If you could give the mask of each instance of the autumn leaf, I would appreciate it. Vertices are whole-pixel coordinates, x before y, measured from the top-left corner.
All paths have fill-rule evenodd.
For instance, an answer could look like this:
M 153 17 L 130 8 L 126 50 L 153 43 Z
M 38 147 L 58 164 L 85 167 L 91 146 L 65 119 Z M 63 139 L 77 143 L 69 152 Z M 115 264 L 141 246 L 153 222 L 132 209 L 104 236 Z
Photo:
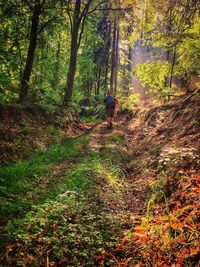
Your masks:
M 34 257 L 33 256 L 28 254 L 24 259 L 23 257 L 23 261 L 28 264 L 30 264 L 34 259 Z
M 143 232 L 147 230 L 147 227 L 142 225 L 140 226 L 138 226 L 133 228 L 134 232 L 139 233 Z
M 14 245 L 12 244 L 10 244 L 6 246 L 7 251 L 9 252 L 13 251 L 13 249 Z

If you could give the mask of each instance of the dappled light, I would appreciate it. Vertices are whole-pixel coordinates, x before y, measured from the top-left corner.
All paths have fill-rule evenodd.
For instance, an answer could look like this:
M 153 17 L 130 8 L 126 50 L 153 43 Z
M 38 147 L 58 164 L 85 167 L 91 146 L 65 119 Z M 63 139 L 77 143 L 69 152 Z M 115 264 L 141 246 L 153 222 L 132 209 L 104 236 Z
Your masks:
M 200 4 L 199 0 L 86 0 L 33 0 L 0 0 L 0 204 L 0 266 L 5 267 L 191 267 L 200 267 L 200 227 L 200 63 L 200 19 L 199 14 Z

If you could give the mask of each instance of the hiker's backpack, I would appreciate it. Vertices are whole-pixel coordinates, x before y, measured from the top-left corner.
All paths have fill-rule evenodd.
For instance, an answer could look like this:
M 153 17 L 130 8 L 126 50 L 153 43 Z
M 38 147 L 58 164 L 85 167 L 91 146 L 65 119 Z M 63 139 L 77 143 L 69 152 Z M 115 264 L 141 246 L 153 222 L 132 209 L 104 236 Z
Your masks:
M 106 104 L 106 108 L 115 108 L 116 104 L 114 98 L 111 96 L 107 96 L 105 100 Z

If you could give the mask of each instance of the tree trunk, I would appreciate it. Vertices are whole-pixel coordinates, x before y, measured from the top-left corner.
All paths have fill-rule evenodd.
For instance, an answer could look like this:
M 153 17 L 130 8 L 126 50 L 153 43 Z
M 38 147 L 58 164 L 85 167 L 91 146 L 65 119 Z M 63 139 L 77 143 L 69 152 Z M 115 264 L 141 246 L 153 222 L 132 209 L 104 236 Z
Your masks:
M 170 90 L 172 88 L 172 84 L 173 78 L 174 68 L 176 57 L 176 44 L 174 48 L 172 63 L 171 68 L 170 79 L 169 84 Z
M 97 76 L 97 86 L 96 95 L 98 95 L 99 97 L 100 92 L 100 88 L 101 74 L 101 68 L 99 68 Z
M 116 33 L 116 21 L 114 21 L 113 32 L 113 36 L 112 49 L 111 64 L 111 70 L 110 85 L 110 91 L 113 91 L 114 87 L 114 78 L 115 74 L 116 62 L 116 36 L 117 38 Z
M 32 19 L 31 29 L 29 45 L 26 61 L 26 64 L 23 73 L 21 83 L 21 88 L 19 97 L 19 101 L 22 102 L 26 101 L 28 94 L 29 84 L 32 70 L 35 52 L 36 47 L 37 43 L 38 31 L 39 18 L 41 13 L 41 6 L 36 4 L 34 7 Z
M 166 62 L 167 60 L 170 64 L 170 50 L 168 49 L 166 53 Z M 165 77 L 165 79 L 164 86 L 167 87 L 169 83 L 169 77 Z
M 90 95 L 91 84 L 89 74 L 88 72 L 88 77 L 86 81 L 86 95 L 89 99 Z
M 77 56 L 78 49 L 77 44 L 78 28 L 76 29 L 74 29 L 71 42 L 71 49 L 70 56 L 69 69 L 67 77 L 67 83 L 65 91 L 64 102 L 63 100 L 64 104 L 68 104 L 70 102 L 72 95 L 74 80 L 76 68 Z
M 67 81 L 63 103 L 65 105 L 67 105 L 70 101 L 72 97 L 73 88 L 75 75 L 76 69 L 77 58 L 78 48 L 78 35 L 80 23 L 80 17 L 79 19 L 80 14 L 81 0 L 76 0 L 75 6 L 75 10 L 74 14 L 73 21 L 71 36 L 71 44 L 70 55 L 69 68 L 67 77 Z
M 109 25 L 107 39 L 105 51 L 105 71 L 104 76 L 105 74 L 104 78 L 105 76 L 104 81 L 104 97 L 106 94 L 107 89 L 108 91 L 108 76 L 109 66 L 109 62 L 110 54 L 109 54 L 111 43 L 111 22 Z
M 165 19 L 167 19 L 167 23 L 166 30 L 168 35 L 170 35 L 170 34 L 172 30 L 172 9 L 173 11 L 172 7 L 172 3 L 173 2 L 169 1 L 169 5 L 168 9 L 169 15 L 167 12 L 167 16 L 170 16 Z M 170 64 L 170 58 L 171 50 L 169 47 L 166 52 L 166 62 L 167 60 Z M 165 79 L 165 83 L 164 84 L 166 88 L 169 84 L 169 82 L 170 78 L 166 77 Z
M 118 93 L 117 92 L 118 75 L 118 68 L 119 52 L 119 29 L 116 28 L 116 51 L 115 60 L 115 64 L 114 79 L 114 94 Z

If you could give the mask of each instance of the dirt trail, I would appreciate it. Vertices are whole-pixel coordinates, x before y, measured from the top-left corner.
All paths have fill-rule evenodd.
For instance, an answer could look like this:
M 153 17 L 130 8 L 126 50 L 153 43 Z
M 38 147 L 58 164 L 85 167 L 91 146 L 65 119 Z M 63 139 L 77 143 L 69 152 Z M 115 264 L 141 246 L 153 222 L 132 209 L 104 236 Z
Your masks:
M 118 159 L 122 165 L 121 166 L 124 174 L 120 180 L 119 180 L 116 188 L 108 184 L 104 183 L 100 186 L 102 187 L 101 192 L 104 203 L 106 215 L 115 224 L 117 220 L 124 228 L 129 227 L 132 220 L 136 221 L 140 216 L 145 214 L 146 210 L 146 206 L 148 197 L 147 190 L 147 183 L 145 177 L 140 177 L 132 172 L 128 172 L 127 167 L 133 159 L 131 155 L 132 149 L 134 144 L 130 142 L 129 122 L 125 118 L 121 118 L 116 124 L 113 130 L 108 130 L 105 123 L 98 126 L 90 133 L 91 140 L 90 145 L 91 149 L 97 150 L 102 158 L 106 160 L 105 151 L 110 150 L 113 157 Z
M 5 241 L 2 250 L 2 258 L 0 249 L 0 258 L 6 261 L 10 260 L 15 263 L 9 266 L 16 266 L 15 261 L 19 262 L 28 261 L 20 256 L 29 252 L 37 264 L 31 266 L 45 266 L 46 257 L 52 262 L 52 266 L 136 266 L 144 263 L 147 267 L 151 261 L 155 267 L 159 258 L 160 266 L 174 266 L 175 261 L 187 262 L 185 266 L 196 266 L 198 249 L 197 220 L 197 208 L 199 188 L 199 125 L 195 122 L 199 117 L 199 108 L 192 109 L 193 103 L 188 104 L 194 114 L 188 113 L 188 106 L 184 107 L 179 116 L 180 104 L 176 104 L 138 111 L 122 116 L 116 124 L 113 130 L 108 130 L 105 123 L 97 124 L 81 123 L 81 131 L 74 135 L 73 130 L 67 143 L 61 144 L 61 151 L 54 155 L 63 156 L 58 160 L 50 159 L 51 172 L 46 176 L 42 173 L 36 181 L 36 186 L 23 196 L 14 191 L 21 206 L 23 213 L 24 202 L 27 201 L 27 216 L 18 219 L 15 224 L 16 231 L 12 231 L 12 237 L 7 231 L 4 225 L 8 222 L 4 219 L 2 229 Z M 144 225 L 148 199 L 154 197 L 159 200 L 148 212 L 148 226 Z M 19 230 L 24 233 L 20 240 L 23 245 L 28 236 L 31 246 L 31 251 L 28 246 L 20 245 L 17 234 Z M 31 212 L 31 203 L 36 203 L 41 213 Z M 176 240 L 170 236 L 175 235 L 180 228 L 182 234 L 180 240 L 178 235 Z M 49 242 L 49 230 L 54 240 Z M 184 222 L 189 220 L 189 227 L 185 227 Z M 42 159 L 48 159 L 49 155 L 47 150 L 46 157 Z M 37 234 L 32 238 L 32 231 Z M 169 213 L 172 219 L 169 224 Z M 195 239 L 191 244 L 191 236 Z M 159 230 L 161 234 L 154 234 Z M 54 216 L 49 216 L 50 211 Z M 65 152 L 69 147 L 69 153 Z M 44 224 L 44 218 L 48 218 Z M 51 255 L 47 254 L 52 250 Z M 26 211 L 21 215 L 26 215 Z M 30 213 L 28 209 L 30 204 Z

